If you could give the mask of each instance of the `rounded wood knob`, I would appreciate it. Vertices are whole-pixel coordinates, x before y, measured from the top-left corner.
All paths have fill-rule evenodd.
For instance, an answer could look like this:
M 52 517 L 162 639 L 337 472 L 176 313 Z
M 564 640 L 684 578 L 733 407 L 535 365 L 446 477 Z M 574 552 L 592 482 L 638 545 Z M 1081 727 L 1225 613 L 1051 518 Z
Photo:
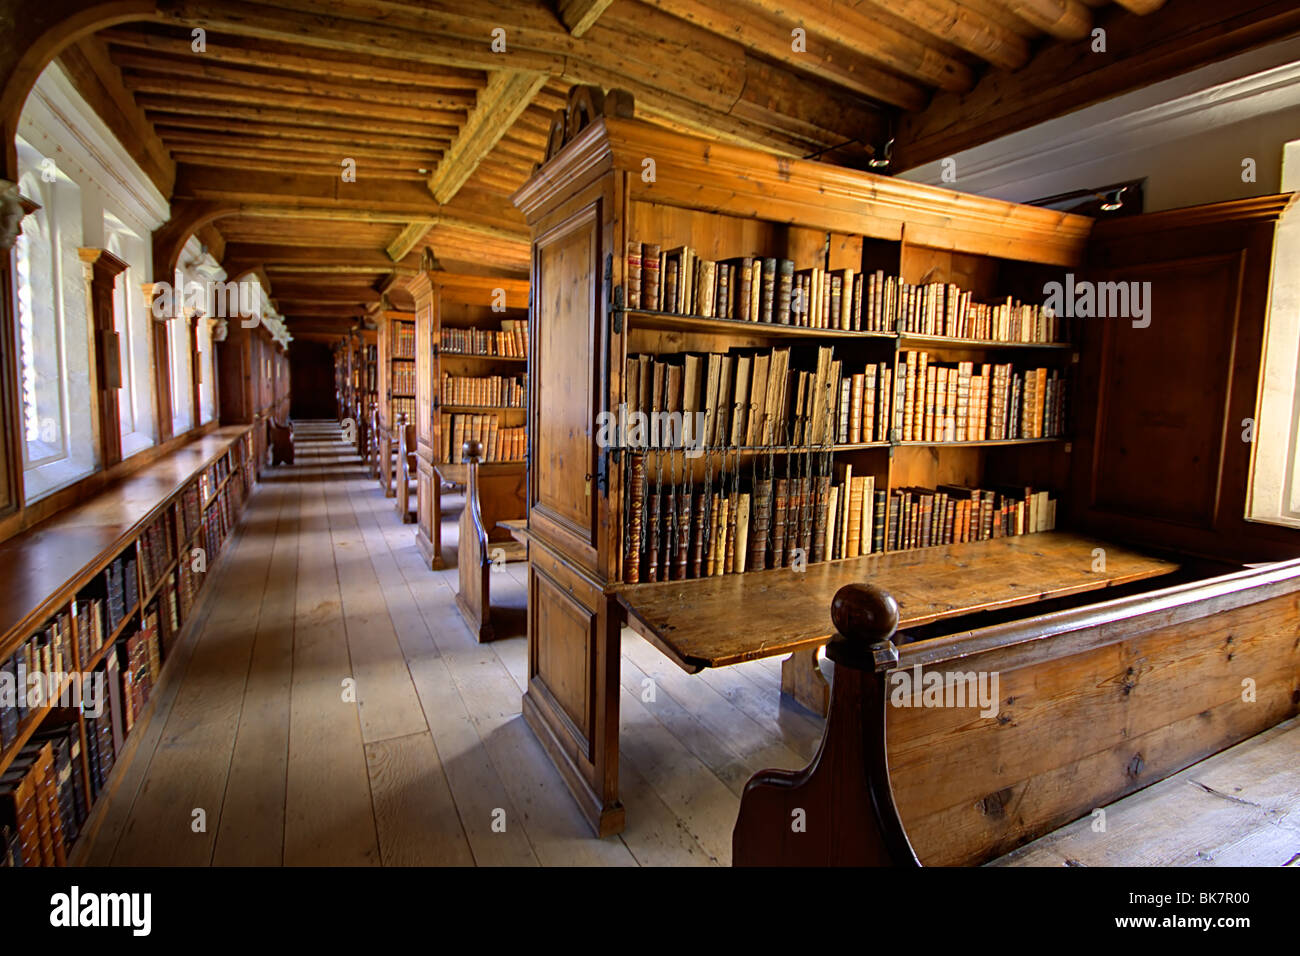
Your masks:
M 877 649 L 882 646 L 890 652 L 887 657 L 896 657 L 896 651 L 887 643 L 897 630 L 900 618 L 899 606 L 893 596 L 877 586 L 865 583 L 853 583 L 839 589 L 832 600 L 831 614 L 833 623 L 838 633 L 827 646 L 827 655 L 837 664 L 870 671 L 885 661 L 877 660 Z
M 481 441 L 475 439 L 471 439 L 464 442 L 462 446 L 462 459 L 477 461 L 483 456 L 483 446 Z

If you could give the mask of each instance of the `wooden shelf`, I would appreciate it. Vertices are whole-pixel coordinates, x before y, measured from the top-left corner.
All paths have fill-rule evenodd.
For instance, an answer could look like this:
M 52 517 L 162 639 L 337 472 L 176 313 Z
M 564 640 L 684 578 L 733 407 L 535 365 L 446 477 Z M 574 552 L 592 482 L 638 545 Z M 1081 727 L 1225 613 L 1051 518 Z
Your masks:
M 1040 342 L 1015 342 L 996 340 L 968 339 L 944 336 L 903 333 L 899 336 L 900 347 L 924 347 L 978 350 L 1021 349 L 1054 350 L 1063 351 L 1076 349 L 1077 345 L 1067 342 L 1044 343 Z
M 895 447 L 994 447 L 1001 446 L 1043 444 L 1069 441 L 1064 436 L 1053 436 L 1053 437 L 971 441 L 904 441 L 895 443 Z
M 513 356 L 491 355 L 443 351 L 438 351 L 437 355 L 442 359 L 467 360 L 475 360 L 489 362 L 501 362 L 519 364 L 527 363 L 527 357 Z
M 435 411 L 469 412 L 490 411 L 516 411 L 523 412 L 527 409 L 522 406 L 502 406 L 480 405 L 453 405 L 445 404 L 436 406 Z
M 849 331 L 720 318 L 715 318 L 642 310 L 626 310 L 623 314 L 629 328 L 691 332 L 709 332 L 723 334 L 750 334 L 773 338 L 839 339 L 892 341 L 898 338 L 897 333 L 880 331 Z
M 4 773 L 22 748 L 28 741 L 44 720 L 54 708 L 48 703 L 36 710 L 29 711 L 23 722 L 19 727 L 17 736 L 0 754 L 0 774 Z M 60 697 L 76 678 L 76 675 L 70 675 L 60 686 L 58 694 Z

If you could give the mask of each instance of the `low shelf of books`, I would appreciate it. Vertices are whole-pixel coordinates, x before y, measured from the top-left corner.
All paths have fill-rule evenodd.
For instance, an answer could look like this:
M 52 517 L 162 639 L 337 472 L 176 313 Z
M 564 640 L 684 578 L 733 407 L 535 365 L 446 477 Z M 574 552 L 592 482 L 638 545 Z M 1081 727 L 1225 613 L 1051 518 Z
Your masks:
M 910 243 L 745 222 L 634 203 L 634 223 L 644 238 L 628 241 L 622 316 L 627 343 L 619 424 L 611 456 L 625 471 L 620 517 L 622 581 L 630 585 L 709 577 L 1052 530 L 1069 450 L 1066 433 L 1069 369 L 1077 357 L 1066 322 L 1041 308 L 1041 266 Z M 701 234 L 712 222 L 718 235 Z
M 157 509 L 126 548 L 83 580 L 65 605 L 57 609 L 45 624 L 0 660 L 0 688 L 13 689 L 0 696 L 0 866 L 64 866 L 134 728 L 145 712 L 178 639 L 191 620 L 200 589 L 230 533 L 255 480 L 254 442 L 250 429 Z

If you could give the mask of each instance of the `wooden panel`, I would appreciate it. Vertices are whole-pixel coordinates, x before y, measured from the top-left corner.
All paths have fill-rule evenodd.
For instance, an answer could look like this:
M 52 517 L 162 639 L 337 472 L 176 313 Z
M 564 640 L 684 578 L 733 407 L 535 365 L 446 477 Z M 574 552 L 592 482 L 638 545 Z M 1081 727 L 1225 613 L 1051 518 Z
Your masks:
M 529 338 L 534 346 L 531 370 L 535 401 L 530 402 L 529 423 L 534 465 L 530 482 L 530 511 L 570 542 L 591 567 L 596 565 L 598 513 L 595 482 L 597 450 L 592 429 L 573 426 L 575 422 L 593 422 L 602 405 L 601 317 L 597 313 L 598 286 L 603 270 L 599 267 L 601 202 L 583 208 L 557 228 L 539 238 L 535 249 L 534 282 L 536 307 Z
M 539 644 L 536 662 L 536 676 L 544 682 L 551 695 L 568 716 L 583 739 L 590 741 L 590 695 L 591 659 L 595 636 L 595 612 L 584 607 L 547 575 L 533 568 L 529 598 L 531 622 L 536 633 L 545 635 L 546 639 Z
M 1214 520 L 1225 430 L 1230 367 L 1223 360 L 1232 350 L 1241 293 L 1241 255 L 1227 255 L 1117 270 L 1098 277 L 1105 281 L 1152 282 L 1151 327 L 1141 328 L 1126 319 L 1104 319 L 1103 376 L 1107 386 L 1100 395 L 1096 457 L 1091 492 L 1094 508 L 1210 527 Z M 1214 317 L 1214 321 L 1194 321 L 1197 316 Z
M 1093 629 L 1063 629 L 1043 648 L 1044 658 L 1017 665 L 1015 649 L 961 657 L 956 670 L 998 675 L 999 713 L 990 718 L 969 707 L 887 708 L 889 756 L 895 799 L 918 857 L 927 865 L 968 865 L 982 862 L 1296 714 L 1300 691 L 1300 598 L 1295 590 L 1261 601 L 1247 590 L 1233 607 L 1193 598 L 1178 607 L 1185 620 L 1170 621 L 1160 608 L 1109 625 L 1104 644 L 1068 654 L 1068 638 Z M 923 650 L 924 643 L 903 647 L 900 666 L 907 669 L 909 649 Z M 1253 680 L 1254 699 L 1245 695 L 1245 678 Z M 937 782 L 934 767 L 945 768 Z

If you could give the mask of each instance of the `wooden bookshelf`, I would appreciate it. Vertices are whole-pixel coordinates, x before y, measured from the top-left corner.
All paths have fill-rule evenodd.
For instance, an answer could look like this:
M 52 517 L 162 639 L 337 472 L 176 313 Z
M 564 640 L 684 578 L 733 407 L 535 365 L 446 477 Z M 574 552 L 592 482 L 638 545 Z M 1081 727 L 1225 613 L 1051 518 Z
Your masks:
M 518 349 L 501 347 L 502 322 L 527 323 L 529 288 L 527 280 L 445 272 L 428 260 L 419 274 L 407 284 L 416 304 L 416 413 L 418 486 L 416 532 L 417 543 L 426 562 L 435 570 L 445 566 L 441 550 L 442 482 L 465 483 L 466 473 L 448 426 L 450 416 L 461 414 L 495 416 L 499 428 L 525 426 L 526 407 L 511 407 L 449 404 L 443 394 L 444 376 L 517 378 L 525 376 L 530 365 L 528 355 L 504 354 Z M 481 493 L 490 497 L 505 495 L 518 504 L 488 500 L 484 506 L 494 513 L 523 513 L 521 488 L 527 460 L 504 461 L 499 458 L 483 465 L 484 473 L 493 475 L 493 480 L 482 482 Z M 489 529 L 492 540 L 509 540 L 502 529 Z M 482 351 L 473 351 L 474 338 L 481 340 Z M 444 347 L 444 341 L 461 343 L 453 348 Z
M 415 313 L 381 308 L 374 315 L 377 331 L 376 338 L 377 406 L 378 416 L 376 437 L 379 449 L 378 474 L 380 486 L 388 497 L 395 496 L 395 459 L 398 434 L 396 430 L 399 416 L 414 412 L 415 389 L 410 387 L 415 377 Z
M 62 666 L 73 673 L 61 683 L 60 692 L 80 675 L 94 671 L 117 652 L 120 639 L 142 628 L 146 613 L 155 602 L 160 617 L 157 649 L 162 665 L 159 681 L 166 679 L 172 649 L 196 618 L 195 604 L 182 594 L 186 579 L 192 579 L 198 597 L 256 481 L 256 426 L 243 425 L 219 429 L 182 447 L 85 502 L 0 545 L 0 666 L 13 658 L 22 646 L 63 614 L 70 625 L 69 650 Z M 110 787 L 92 788 L 86 716 L 78 710 L 75 717 L 56 700 L 30 710 L 19 723 L 17 735 L 5 736 L 0 751 L 1 774 L 39 728 L 75 724 L 81 751 L 81 804 L 84 833 L 98 793 Z M 135 603 L 110 630 L 104 578 L 110 565 L 128 568 L 127 560 L 134 561 Z M 102 620 L 103 643 L 96 649 L 89 643 L 83 660 L 77 602 L 84 600 L 104 600 Z M 161 523 L 162 533 L 152 540 L 168 549 L 152 582 L 146 568 L 145 533 Z M 192 547 L 207 547 L 212 539 L 219 551 L 207 554 L 207 572 L 182 575 L 180 565 L 192 562 Z M 198 523 L 190 537 L 184 533 L 183 500 L 191 492 L 199 503 Z M 175 600 L 177 628 L 162 624 L 168 610 L 164 591 Z M 230 519 L 215 541 L 217 509 L 224 507 Z M 204 475 L 212 492 L 205 503 L 198 491 Z M 147 707 L 134 717 L 137 723 L 149 712 Z M 153 683 L 150 701 L 158 694 L 159 684 Z M 119 722 L 121 713 L 113 712 L 107 719 Z M 130 735 L 121 727 L 124 745 Z M 114 770 L 121 752 L 114 753 Z
M 1044 274 L 1081 264 L 1091 222 L 1084 218 L 951 192 L 810 162 L 786 161 L 621 118 L 603 117 L 582 131 L 514 195 L 534 234 L 528 423 L 533 458 L 527 484 L 529 571 L 530 678 L 523 713 L 562 772 L 598 835 L 620 830 L 624 813 L 618 801 L 618 638 L 625 614 L 612 595 L 631 605 L 663 585 L 622 583 L 629 453 L 599 445 L 599 417 L 628 401 L 624 370 L 629 356 L 790 347 L 792 356 L 829 345 L 847 370 L 883 364 L 896 376 L 906 351 L 927 351 L 939 362 L 975 361 L 1069 370 L 1075 353 L 1070 342 L 1033 343 L 911 334 L 906 328 L 830 328 L 670 313 L 629 299 L 628 243 L 656 243 L 664 251 L 688 245 L 709 261 L 749 256 L 793 259 L 793 269 L 880 271 L 910 284 L 951 283 L 980 302 L 1040 301 Z M 824 451 L 830 463 L 852 465 L 855 475 L 870 475 L 877 490 L 957 484 L 975 487 L 1019 483 L 1065 495 L 1069 461 L 1067 440 L 909 441 L 891 427 L 881 441 L 837 443 Z M 807 447 L 793 451 L 729 449 L 747 473 L 756 457 L 804 459 Z M 641 156 L 656 157 L 656 178 L 648 183 L 639 176 Z M 686 597 L 709 581 L 674 580 L 671 589 Z M 754 621 L 751 639 L 763 643 L 763 623 Z M 716 469 L 722 448 L 701 457 Z

